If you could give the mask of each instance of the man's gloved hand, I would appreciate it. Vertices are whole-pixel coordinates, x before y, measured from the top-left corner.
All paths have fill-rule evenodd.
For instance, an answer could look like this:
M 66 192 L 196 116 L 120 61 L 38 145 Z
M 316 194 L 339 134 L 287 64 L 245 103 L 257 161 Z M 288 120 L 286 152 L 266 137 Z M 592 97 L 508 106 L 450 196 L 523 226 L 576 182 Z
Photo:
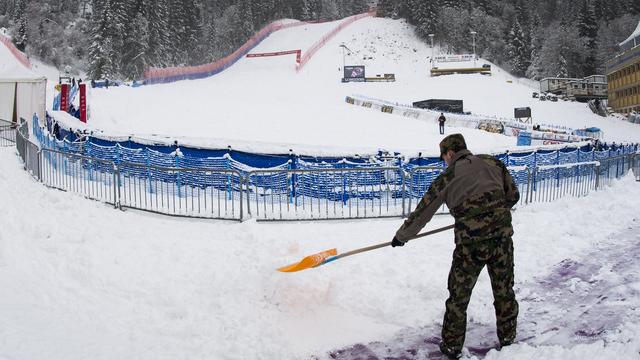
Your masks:
M 392 239 L 391 246 L 393 247 L 400 246 L 404 246 L 405 244 L 405 243 L 397 239 L 398 238 L 394 236 L 393 241 Z

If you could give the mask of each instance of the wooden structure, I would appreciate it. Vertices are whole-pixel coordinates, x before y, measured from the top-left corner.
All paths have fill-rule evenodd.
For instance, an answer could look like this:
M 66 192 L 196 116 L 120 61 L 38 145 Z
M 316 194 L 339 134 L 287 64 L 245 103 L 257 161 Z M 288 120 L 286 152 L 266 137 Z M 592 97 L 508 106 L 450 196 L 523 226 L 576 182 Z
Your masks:
M 430 70 L 431 76 L 435 76 L 457 74 L 472 74 L 477 73 L 485 75 L 491 75 L 491 65 L 486 64 L 481 67 L 461 68 L 440 68 L 434 67 Z

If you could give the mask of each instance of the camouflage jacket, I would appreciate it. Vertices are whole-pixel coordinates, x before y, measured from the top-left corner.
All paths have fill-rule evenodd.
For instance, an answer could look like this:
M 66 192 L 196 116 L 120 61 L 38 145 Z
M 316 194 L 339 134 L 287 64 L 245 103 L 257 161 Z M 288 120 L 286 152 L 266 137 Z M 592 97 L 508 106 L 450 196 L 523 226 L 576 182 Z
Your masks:
M 450 165 L 433 182 L 415 209 L 407 218 L 396 234 L 397 240 L 404 241 L 418 233 L 430 220 L 440 206 L 445 202 L 455 219 L 455 244 L 468 244 L 502 236 L 505 237 L 513 235 L 510 209 L 519 201 L 519 193 L 516 185 L 508 170 L 502 162 L 489 155 L 474 155 L 466 149 L 457 152 Z

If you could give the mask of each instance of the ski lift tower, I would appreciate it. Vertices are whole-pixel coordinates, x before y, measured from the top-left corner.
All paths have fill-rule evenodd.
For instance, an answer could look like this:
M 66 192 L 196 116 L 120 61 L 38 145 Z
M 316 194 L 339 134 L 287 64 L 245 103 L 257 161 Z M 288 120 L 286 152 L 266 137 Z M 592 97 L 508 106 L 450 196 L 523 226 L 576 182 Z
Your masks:
M 470 33 L 472 35 L 473 47 L 474 65 L 474 69 L 476 66 L 476 50 L 475 37 L 477 33 L 477 32 L 472 30 Z
M 353 52 L 343 43 L 341 43 L 340 46 L 341 49 L 342 47 L 343 61 L 343 68 L 342 66 L 343 70 L 346 64 L 345 61 L 345 55 L 346 57 L 345 50 L 348 52 L 348 56 L 349 55 Z
M 431 68 L 433 68 L 434 64 L 434 44 L 433 39 L 434 41 L 434 36 L 435 34 L 431 33 L 433 34 L 428 34 L 429 37 L 431 42 L 432 55 L 431 58 Z

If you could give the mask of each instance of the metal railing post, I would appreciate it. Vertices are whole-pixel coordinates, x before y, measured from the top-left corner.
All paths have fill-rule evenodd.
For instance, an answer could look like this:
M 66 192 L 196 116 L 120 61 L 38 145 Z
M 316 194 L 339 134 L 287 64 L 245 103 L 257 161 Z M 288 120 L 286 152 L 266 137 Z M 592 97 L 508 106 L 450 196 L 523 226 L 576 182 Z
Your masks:
M 120 173 L 119 168 L 117 164 L 113 163 L 114 175 L 113 183 L 114 187 L 114 207 L 120 210 L 122 210 L 121 199 L 120 178 Z
M 248 172 L 245 178 L 245 184 L 247 192 L 246 200 L 247 202 L 247 209 L 248 217 L 252 217 L 252 215 L 250 203 L 250 190 L 251 192 L 250 185 L 250 178 L 252 174 L 252 172 Z
M 402 217 L 405 218 L 407 214 L 406 211 L 405 202 L 406 192 L 405 173 L 403 169 L 401 167 L 398 172 L 401 175 L 402 179 Z
M 527 165 L 527 191 L 525 195 L 525 205 L 529 204 L 530 201 L 529 200 L 531 192 L 532 184 L 531 185 L 532 177 L 532 176 L 530 168 Z

